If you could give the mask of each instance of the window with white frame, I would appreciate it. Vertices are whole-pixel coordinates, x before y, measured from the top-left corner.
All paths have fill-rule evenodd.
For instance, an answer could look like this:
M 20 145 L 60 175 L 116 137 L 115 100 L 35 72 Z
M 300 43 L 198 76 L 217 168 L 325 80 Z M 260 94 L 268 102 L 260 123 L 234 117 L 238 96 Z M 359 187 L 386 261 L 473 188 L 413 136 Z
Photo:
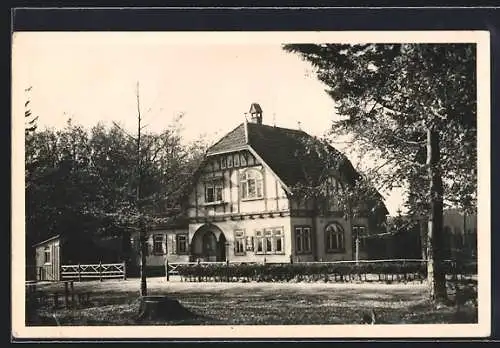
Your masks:
M 153 254 L 162 254 L 164 253 L 163 246 L 164 241 L 163 234 L 157 234 L 153 235 Z
M 210 181 L 205 183 L 205 202 L 208 203 L 220 202 L 223 201 L 223 185 L 222 181 Z
M 235 231 L 234 232 L 234 254 L 237 255 L 244 255 L 246 254 L 245 241 L 245 234 L 243 230 L 237 230 Z
M 263 234 L 263 231 L 259 230 L 255 232 L 255 242 L 256 246 L 255 247 L 255 253 L 258 254 L 264 254 L 264 242 L 265 238 Z
M 240 163 L 240 157 L 239 153 L 236 153 L 234 156 L 234 161 L 233 163 L 234 167 L 239 167 Z
M 263 230 L 257 230 L 255 234 L 255 254 L 280 254 L 284 253 L 284 239 L 283 230 L 280 226 L 279 228 L 270 228 Z
M 252 168 L 241 173 L 240 179 L 240 183 L 241 195 L 242 199 L 255 199 L 263 197 L 263 177 L 261 172 Z
M 296 226 L 295 229 L 295 250 L 297 254 L 304 254 L 311 253 L 312 251 L 311 244 L 311 228 L 308 226 Z
M 344 241 L 344 231 L 340 224 L 334 222 L 330 224 L 325 228 L 326 244 L 326 252 L 343 252 L 345 248 Z
M 273 252 L 276 253 L 284 253 L 284 241 L 283 230 L 280 228 L 276 228 L 274 229 L 273 230 L 273 237 L 272 235 L 273 241 Z
M 50 246 L 45 246 L 44 249 L 44 263 L 49 264 L 47 263 L 51 263 L 51 250 Z
M 265 253 L 267 254 L 271 254 L 273 251 L 273 246 L 272 229 L 266 229 L 264 234 L 265 236 L 264 244 L 265 248 Z

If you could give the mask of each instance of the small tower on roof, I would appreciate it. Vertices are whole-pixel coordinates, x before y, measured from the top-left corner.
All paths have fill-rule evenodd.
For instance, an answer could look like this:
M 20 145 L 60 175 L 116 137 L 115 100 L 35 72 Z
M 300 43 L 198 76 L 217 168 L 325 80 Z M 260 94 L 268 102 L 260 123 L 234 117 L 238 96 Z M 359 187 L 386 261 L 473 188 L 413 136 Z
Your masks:
M 250 112 L 250 122 L 258 124 L 262 124 L 262 110 L 261 106 L 257 103 L 252 103 L 250 107 L 249 114 Z

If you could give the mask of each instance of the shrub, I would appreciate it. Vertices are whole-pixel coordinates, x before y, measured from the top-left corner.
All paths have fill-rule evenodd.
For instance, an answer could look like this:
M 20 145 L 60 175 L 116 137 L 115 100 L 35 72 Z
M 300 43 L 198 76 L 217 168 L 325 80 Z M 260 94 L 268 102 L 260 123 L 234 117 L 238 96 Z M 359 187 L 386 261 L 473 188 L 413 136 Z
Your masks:
M 311 281 L 333 281 L 337 280 L 346 281 L 354 278 L 361 279 L 363 275 L 370 274 L 378 275 L 380 280 L 382 275 L 386 280 L 391 276 L 391 282 L 395 279 L 425 278 L 427 273 L 426 262 L 417 262 L 399 261 L 397 262 L 387 262 L 333 263 L 274 263 L 270 264 L 242 263 L 234 263 L 224 264 L 220 263 L 182 264 L 178 265 L 177 270 L 183 280 L 196 281 L 238 281 L 242 280 L 251 281 L 289 281 L 293 280 L 300 281 L 306 280 Z M 477 264 L 456 264 L 456 262 L 444 262 L 443 267 L 447 274 L 473 274 L 477 272 Z

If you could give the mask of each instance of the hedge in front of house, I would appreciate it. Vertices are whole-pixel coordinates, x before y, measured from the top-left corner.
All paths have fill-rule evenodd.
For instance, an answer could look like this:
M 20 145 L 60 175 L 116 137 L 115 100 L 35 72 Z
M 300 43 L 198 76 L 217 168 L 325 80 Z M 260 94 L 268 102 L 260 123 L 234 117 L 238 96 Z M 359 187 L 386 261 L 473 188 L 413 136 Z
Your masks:
M 284 281 L 340 281 L 367 280 L 367 275 L 375 275 L 375 280 L 396 281 L 406 281 L 426 278 L 427 270 L 425 262 L 403 262 L 358 263 L 307 263 L 281 264 L 277 263 L 265 264 L 239 263 L 219 264 L 181 264 L 177 266 L 177 271 L 183 281 Z M 464 264 L 458 265 L 452 262 L 445 262 L 443 266 L 446 274 L 453 275 L 475 274 L 477 265 L 473 264 Z
M 351 280 L 357 278 L 362 280 L 364 274 L 366 280 L 366 274 L 379 274 L 379 280 L 384 275 L 393 274 L 406 276 L 412 274 L 415 278 L 416 274 L 424 275 L 425 271 L 425 265 L 417 264 L 386 264 L 382 263 L 378 264 L 349 264 L 309 263 L 281 264 L 214 264 L 178 265 L 176 270 L 183 280 L 188 281 L 287 281 L 295 280 L 298 281 L 316 281 L 320 280 L 329 281 L 342 281 Z

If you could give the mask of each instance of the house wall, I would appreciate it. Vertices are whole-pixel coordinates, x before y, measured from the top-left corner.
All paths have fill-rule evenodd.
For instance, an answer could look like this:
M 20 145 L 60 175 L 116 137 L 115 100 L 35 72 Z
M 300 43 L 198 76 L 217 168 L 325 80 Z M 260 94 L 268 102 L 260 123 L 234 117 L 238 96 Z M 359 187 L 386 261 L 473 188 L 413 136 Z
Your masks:
M 294 257 L 294 261 L 300 262 L 323 261 L 354 260 L 355 256 L 354 242 L 351 233 L 351 223 L 347 220 L 338 216 L 340 214 L 333 214 L 330 216 L 325 216 L 312 218 L 310 217 L 292 217 L 292 247 Z M 340 224 L 344 231 L 344 246 L 345 248 L 343 252 L 328 252 L 326 249 L 326 228 L 331 222 L 336 222 Z M 295 233 L 295 228 L 301 226 L 307 226 L 311 228 L 312 234 L 312 252 L 306 254 L 297 252 Z M 353 220 L 352 225 L 363 226 L 368 227 L 368 219 L 364 218 L 357 218 Z M 359 259 L 363 259 L 367 258 L 367 250 L 360 246 Z
M 192 218 L 197 217 L 205 217 L 258 212 L 283 211 L 289 209 L 288 202 L 285 192 L 278 180 L 247 151 L 239 151 L 215 156 L 203 167 L 201 175 L 189 197 L 189 201 L 188 216 Z M 242 199 L 240 189 L 240 174 L 251 168 L 257 170 L 262 173 L 263 179 L 263 199 Z M 206 183 L 213 180 L 219 180 L 223 185 L 223 202 L 211 203 L 205 202 L 205 193 Z M 247 159 L 246 165 L 239 164 L 236 168 L 234 164 L 229 168 L 221 169 L 220 164 L 222 159 L 233 158 L 238 154 L 245 155 Z M 250 162 L 247 160 L 253 158 Z
M 188 229 L 179 229 L 164 229 L 151 231 L 148 235 L 147 240 L 147 244 L 148 252 L 146 258 L 146 263 L 148 267 L 164 267 L 167 260 L 170 262 L 189 262 L 189 254 L 180 254 L 174 248 L 173 243 L 175 243 L 174 237 L 179 234 L 188 235 Z M 132 250 L 134 250 L 133 257 L 133 262 L 137 265 L 141 265 L 139 238 L 138 232 L 136 232 L 131 235 Z M 154 251 L 153 246 L 155 236 L 162 236 L 162 250 L 159 252 Z M 189 244 L 188 249 L 189 251 Z
M 246 218 L 243 220 L 228 220 L 220 222 L 212 222 L 211 224 L 221 230 L 229 244 L 226 256 L 230 262 L 263 262 L 264 258 L 268 262 L 290 262 L 290 256 L 292 252 L 291 221 L 289 216 L 277 216 L 272 218 Z M 283 252 L 278 254 L 267 254 L 269 253 L 259 254 L 256 251 L 256 231 L 265 229 L 268 228 L 282 228 L 283 232 Z M 236 230 L 240 231 L 244 231 L 244 236 L 252 238 L 253 250 L 246 250 L 243 255 L 235 255 L 235 240 L 234 235 Z M 190 243 L 193 243 L 193 238 L 195 234 L 206 223 L 194 223 L 189 225 L 189 237 Z
M 292 247 L 289 211 L 289 202 L 284 189 L 278 179 L 247 150 L 238 151 L 211 156 L 202 170 L 202 173 L 189 197 L 188 217 L 192 220 L 189 226 L 189 240 L 195 252 L 201 250 L 201 240 L 193 238 L 196 232 L 209 221 L 212 225 L 221 230 L 228 244 L 226 252 L 226 258 L 231 261 L 252 262 L 279 262 L 289 262 Z M 256 242 L 255 230 L 262 230 L 267 228 L 282 228 L 283 234 L 283 252 L 278 254 L 257 254 L 255 246 Z M 242 197 L 240 180 L 242 173 L 251 168 L 261 173 L 263 182 L 263 197 L 255 199 L 246 199 Z M 215 179 L 223 184 L 223 201 L 214 203 L 205 202 L 205 194 L 206 184 Z M 235 244 L 234 235 L 236 230 L 244 231 L 245 237 L 254 238 L 246 241 L 253 244 L 253 250 L 246 250 L 243 255 L 235 255 Z M 232 163 L 228 165 L 231 157 Z M 225 164 L 221 168 L 221 162 Z M 239 160 L 234 160 L 238 156 Z M 243 161 L 242 156 L 246 157 Z
M 60 249 L 60 239 L 54 239 L 41 244 L 37 245 L 35 249 L 35 260 L 36 264 L 37 280 L 48 280 L 46 281 L 60 280 L 60 258 L 61 254 Z M 50 257 L 47 263 L 45 257 L 45 251 L 47 247 L 50 252 Z
M 330 261 L 349 260 L 353 260 L 353 254 L 351 248 L 352 243 L 351 230 L 351 222 L 341 217 L 336 217 L 333 216 L 329 217 L 316 217 L 316 235 L 317 239 L 316 243 L 317 251 L 317 255 L 318 261 Z M 345 248 L 343 252 L 326 252 L 326 236 L 325 229 L 329 224 L 335 222 L 342 226 L 344 233 L 344 240 Z
M 317 239 L 317 231 L 315 230 L 314 221 L 315 219 L 311 217 L 291 217 L 291 242 L 293 253 L 293 262 L 311 262 L 317 260 L 317 250 L 318 246 Z M 312 248 L 311 253 L 304 253 L 298 252 L 296 244 L 296 233 L 295 229 L 298 227 L 311 227 L 311 244 Z

